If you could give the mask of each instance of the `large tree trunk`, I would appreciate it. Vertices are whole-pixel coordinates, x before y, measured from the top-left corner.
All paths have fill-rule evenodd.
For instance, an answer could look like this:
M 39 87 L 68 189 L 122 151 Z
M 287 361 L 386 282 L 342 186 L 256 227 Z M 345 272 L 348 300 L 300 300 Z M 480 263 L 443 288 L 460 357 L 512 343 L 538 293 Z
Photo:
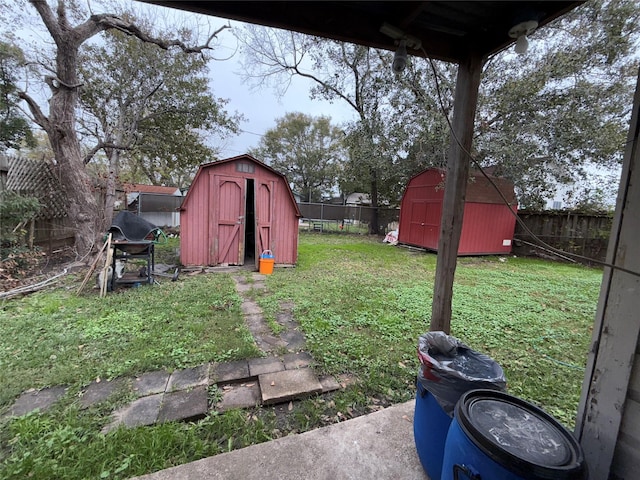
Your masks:
M 44 78 L 52 93 L 49 103 L 49 114 L 47 118 L 34 100 L 25 94 L 19 95 L 27 102 L 36 122 L 46 131 L 58 166 L 59 176 L 68 201 L 67 213 L 75 229 L 75 244 L 78 255 L 85 255 L 90 252 L 100 231 L 101 219 L 93 191 L 92 181 L 85 168 L 84 160 L 75 129 L 76 125 L 75 110 L 78 104 L 78 95 L 79 83 L 77 73 L 78 49 L 84 40 L 99 30 L 95 27 L 85 29 L 79 34 L 68 25 L 64 3 L 58 3 L 57 18 L 44 0 L 30 0 L 43 20 L 56 44 L 56 75 Z
M 47 133 L 59 167 L 59 176 L 68 201 L 67 214 L 74 227 L 75 245 L 78 255 L 84 255 L 90 252 L 100 231 L 101 219 L 93 191 L 92 181 L 85 168 L 81 151 L 74 132 L 69 132 L 67 128 L 62 127 Z M 55 112 L 65 107 L 51 100 L 51 114 L 53 118 Z M 58 125 L 74 125 L 74 118 Z M 61 117 L 67 118 L 67 114 L 60 112 Z
M 57 49 L 57 72 L 60 78 L 49 81 L 53 94 L 51 98 L 47 134 L 58 165 L 61 182 L 68 200 L 68 215 L 75 229 L 75 242 L 77 253 L 82 256 L 89 252 L 94 244 L 100 229 L 101 219 L 94 194 L 92 182 L 85 168 L 83 156 L 75 130 L 76 121 L 75 108 L 78 103 L 78 94 L 77 63 L 78 46 L 67 41 Z

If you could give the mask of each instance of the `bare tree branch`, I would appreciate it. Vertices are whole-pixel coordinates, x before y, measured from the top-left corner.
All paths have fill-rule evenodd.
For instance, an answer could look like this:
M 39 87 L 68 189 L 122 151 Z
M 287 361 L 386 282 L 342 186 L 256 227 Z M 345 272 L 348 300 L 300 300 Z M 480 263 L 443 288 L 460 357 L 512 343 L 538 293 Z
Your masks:
M 217 38 L 218 34 L 224 30 L 232 27 L 229 25 L 224 25 L 212 33 L 203 45 L 195 46 L 189 46 L 177 39 L 163 40 L 149 35 L 134 24 L 112 15 L 106 14 L 97 14 L 91 16 L 87 23 L 92 22 L 102 30 L 115 29 L 127 35 L 134 36 L 144 42 L 154 44 L 162 49 L 167 50 L 173 47 L 177 47 L 186 53 L 203 53 L 203 51 L 213 49 L 210 45 L 214 38 Z
M 62 38 L 62 32 L 61 27 L 53 12 L 45 0 L 30 0 L 30 2 L 38 12 L 42 19 L 46 27 L 56 44 L 59 44 Z M 64 11 L 64 2 L 60 1 L 58 4 L 58 12 L 60 15 L 60 10 Z
M 57 90 L 61 86 L 71 90 L 71 89 L 75 89 L 80 87 L 84 85 L 83 83 L 69 84 L 63 81 L 56 76 L 52 75 L 48 75 L 44 77 L 44 79 L 46 84 L 53 90 Z
M 94 147 L 89 150 L 84 157 L 83 161 L 85 165 L 89 163 L 95 154 L 99 151 L 103 149 L 126 150 L 130 150 L 132 147 L 117 144 L 109 142 L 101 142 L 103 141 L 97 143 Z
M 50 127 L 50 123 L 48 118 L 46 117 L 37 103 L 32 97 L 25 92 L 18 92 L 18 97 L 26 102 L 33 117 L 35 122 L 46 131 L 49 131 Z

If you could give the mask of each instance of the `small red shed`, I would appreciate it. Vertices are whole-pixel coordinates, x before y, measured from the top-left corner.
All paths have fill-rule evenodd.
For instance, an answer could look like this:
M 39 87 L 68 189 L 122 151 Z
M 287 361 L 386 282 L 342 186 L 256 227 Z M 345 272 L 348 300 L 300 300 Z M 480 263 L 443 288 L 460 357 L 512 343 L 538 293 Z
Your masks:
M 274 254 L 275 265 L 294 265 L 297 260 L 298 220 L 301 215 L 285 176 L 249 155 L 245 154 L 223 160 L 201 165 L 189 189 L 181 208 L 181 262 L 185 265 L 210 265 L 214 266 L 254 264 L 257 270 L 260 254 L 268 249 Z
M 516 220 L 513 212 L 517 212 L 517 203 L 513 183 L 503 178 L 491 177 L 511 206 L 507 206 L 491 183 L 479 172 L 471 172 L 467 186 L 462 231 L 457 255 L 509 254 L 511 249 Z M 441 227 L 441 217 L 446 171 L 442 169 L 432 168 L 419 173 L 410 180 L 405 190 L 401 203 L 398 238 L 398 242 L 437 251 Z

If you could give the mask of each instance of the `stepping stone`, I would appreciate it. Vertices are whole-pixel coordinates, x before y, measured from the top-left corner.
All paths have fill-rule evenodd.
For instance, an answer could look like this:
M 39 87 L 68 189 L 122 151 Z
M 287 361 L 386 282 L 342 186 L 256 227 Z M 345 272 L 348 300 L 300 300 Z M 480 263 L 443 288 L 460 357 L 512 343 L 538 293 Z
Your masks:
M 170 375 L 167 371 L 155 371 L 143 374 L 135 379 L 133 383 L 133 390 L 140 396 L 144 396 L 162 393 L 165 391 Z
M 45 388 L 41 390 L 23 392 L 17 399 L 7 414 L 10 416 L 21 416 L 38 409 L 42 412 L 46 411 L 55 403 L 64 396 L 68 388 L 64 386 L 53 386 L 55 387 Z
M 244 293 L 248 292 L 252 289 L 252 285 L 245 283 L 240 283 L 236 280 L 236 291 L 241 294 Z
M 207 386 L 209 382 L 209 364 L 204 364 L 197 367 L 181 370 L 174 371 L 169 378 L 165 392 L 169 392 L 179 390 L 183 390 L 199 386 Z
M 124 388 L 127 382 L 122 378 L 111 381 L 92 382 L 86 389 L 80 399 L 81 408 L 86 408 L 102 402 L 106 400 L 117 391 Z
M 165 394 L 162 403 L 157 422 L 176 421 L 185 421 L 196 420 L 204 418 L 208 412 L 208 395 L 207 386 L 200 386 L 190 390 L 181 390 Z
M 249 360 L 249 372 L 251 377 L 258 376 L 262 374 L 283 371 L 285 368 L 282 362 L 279 358 L 273 357 L 268 357 L 264 358 L 257 358 Z
M 242 303 L 241 307 L 242 313 L 245 315 L 260 315 L 262 314 L 262 310 L 258 305 L 256 302 L 246 300 Z
M 118 425 L 123 424 L 128 427 L 133 427 L 154 424 L 158 418 L 159 413 L 164 394 L 162 393 L 143 397 L 136 400 L 129 405 L 113 413 L 113 422 L 103 428 L 102 432 L 107 433 Z
M 241 360 L 232 362 L 223 363 L 212 366 L 210 374 L 210 384 L 217 383 L 239 381 L 250 377 L 249 372 L 249 366 L 247 360 Z
M 287 354 L 283 356 L 283 360 L 286 370 L 290 370 L 294 369 L 307 367 L 311 365 L 313 361 L 312 357 L 309 353 L 305 352 L 298 353 L 293 353 Z
M 286 347 L 286 343 L 280 339 L 268 333 L 262 334 L 254 334 L 254 339 L 256 343 L 264 352 L 269 352 L 273 350 L 273 347 Z
M 306 340 L 304 334 L 296 330 L 288 330 L 281 335 L 282 340 L 286 343 L 288 350 L 293 351 L 298 351 L 304 349 L 306 344 Z
M 316 376 L 310 368 L 302 368 L 301 369 L 287 370 L 280 372 L 264 374 L 259 376 L 260 387 L 262 395 L 262 400 L 265 405 L 282 402 L 322 392 L 322 386 Z
M 257 380 L 255 383 L 228 385 L 223 387 L 222 399 L 215 405 L 215 409 L 222 412 L 228 410 L 238 408 L 251 408 L 260 404 L 261 398 L 260 388 Z
M 339 382 L 334 377 L 330 375 L 326 375 L 319 378 L 320 383 L 322 387 L 322 393 L 325 393 L 333 391 L 338 390 L 342 388 Z

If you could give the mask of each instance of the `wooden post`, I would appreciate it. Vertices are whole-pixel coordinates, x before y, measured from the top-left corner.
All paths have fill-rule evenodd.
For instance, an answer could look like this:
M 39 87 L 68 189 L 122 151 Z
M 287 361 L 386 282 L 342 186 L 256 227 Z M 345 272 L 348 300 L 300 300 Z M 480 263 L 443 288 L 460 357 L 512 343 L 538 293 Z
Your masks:
M 589 466 L 589 478 L 638 478 L 638 423 L 640 402 L 638 398 L 640 357 L 638 342 L 640 335 L 640 321 L 637 314 L 640 309 L 640 278 L 626 272 L 605 267 L 592 337 L 592 344 L 587 361 L 576 423 L 576 435 L 579 439 Z M 616 265 L 634 272 L 640 272 L 640 251 L 637 246 L 640 227 L 640 218 L 637 213 L 640 199 L 640 76 L 639 72 L 619 190 L 607 255 L 607 263 Z
M 109 267 L 111 266 L 113 252 L 112 247 L 112 235 L 113 234 L 109 233 L 107 241 L 106 256 L 105 264 L 102 273 L 103 271 L 102 281 L 100 286 L 101 288 L 100 297 L 105 297 L 107 290 L 107 286 L 110 281 L 108 274 Z M 116 273 L 112 271 L 112 276 Z
M 475 115 L 482 68 L 482 58 L 476 54 L 471 55 L 459 64 L 455 94 L 452 126 L 454 131 L 450 141 L 441 222 L 441 230 L 439 240 L 430 330 L 441 330 L 449 334 L 451 318 L 453 284 L 457 260 L 457 254 L 461 235 L 466 189 L 469 173 L 470 158 L 466 152 L 471 151 Z

